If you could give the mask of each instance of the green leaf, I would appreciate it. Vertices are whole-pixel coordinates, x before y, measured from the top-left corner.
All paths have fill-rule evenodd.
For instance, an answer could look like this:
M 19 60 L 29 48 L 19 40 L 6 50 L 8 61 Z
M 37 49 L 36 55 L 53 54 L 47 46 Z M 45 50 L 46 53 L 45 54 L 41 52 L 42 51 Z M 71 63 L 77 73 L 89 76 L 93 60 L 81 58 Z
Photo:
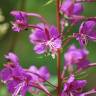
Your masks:
M 47 89 L 51 92 L 55 91 L 57 89 L 54 87 L 55 86 L 57 85 L 57 76 L 51 76 L 50 80 L 49 81 L 52 85 L 47 85 Z M 54 86 L 51 86 L 54 85 Z M 47 82 L 46 82 L 47 83 Z
M 28 92 L 27 92 L 26 96 L 34 96 Z
M 52 3 L 53 3 L 54 0 L 50 0 L 43 5 L 44 6 L 46 6 Z

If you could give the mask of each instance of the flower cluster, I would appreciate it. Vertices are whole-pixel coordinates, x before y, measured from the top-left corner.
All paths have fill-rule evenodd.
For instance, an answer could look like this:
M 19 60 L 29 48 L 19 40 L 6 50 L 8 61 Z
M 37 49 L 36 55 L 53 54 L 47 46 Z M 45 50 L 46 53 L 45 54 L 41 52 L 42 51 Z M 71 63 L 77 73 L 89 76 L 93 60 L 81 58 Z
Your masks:
M 65 63 L 64 65 L 64 69 L 62 74 L 62 78 L 64 81 L 64 85 L 63 90 L 61 96 L 85 96 L 89 95 L 88 96 L 93 93 L 96 93 L 96 88 L 93 89 L 87 92 L 83 92 L 82 94 L 82 89 L 86 86 L 87 82 L 87 80 L 78 80 L 78 78 L 76 78 L 76 75 L 74 71 L 75 67 L 74 69 L 74 65 L 75 63 L 77 67 L 76 68 L 77 73 L 80 74 L 80 72 L 84 71 L 85 70 L 90 67 L 94 66 L 94 64 L 89 61 L 87 56 L 89 52 L 85 49 L 84 48 L 82 49 L 83 48 L 79 49 L 74 46 L 76 45 L 71 45 L 67 52 L 64 54 Z M 70 75 L 68 79 L 67 78 L 67 82 L 64 76 L 64 73 L 68 70 L 70 74 Z
M 83 4 L 77 2 L 76 4 L 75 1 L 70 0 L 66 0 L 64 1 L 63 2 L 60 9 L 61 13 L 64 14 L 64 17 L 68 18 L 71 22 L 75 24 L 76 23 L 84 17 L 80 15 L 83 13 L 84 9 L 84 8 Z
M 81 24 L 79 31 L 79 33 L 75 33 L 73 34 L 76 39 L 77 40 L 78 40 L 82 48 L 83 47 L 88 43 L 88 40 L 96 41 L 96 19 L 94 18 L 92 19 L 87 20 Z
M 38 24 L 37 26 L 41 28 L 42 29 L 37 29 L 33 30 L 33 31 L 29 38 L 30 38 L 30 42 L 34 44 L 35 45 L 34 49 L 36 53 L 41 54 L 45 52 L 47 52 L 48 48 L 49 50 L 52 54 L 53 58 L 56 53 L 57 49 L 61 48 L 61 41 L 60 36 L 55 26 L 53 25 L 49 26 L 44 24 Z
M 37 94 L 42 90 L 48 96 L 54 96 L 48 90 L 48 89 L 45 83 L 46 82 L 52 86 L 53 86 L 55 91 L 57 91 L 58 95 L 59 96 L 88 96 L 93 93 L 96 94 L 96 88 L 92 88 L 92 89 L 86 92 L 83 91 L 84 87 L 88 84 L 87 80 L 83 80 L 77 77 L 78 74 L 82 73 L 82 72 L 90 67 L 96 66 L 96 64 L 91 62 L 88 57 L 89 53 L 89 52 L 86 48 L 86 46 L 89 40 L 94 41 L 96 41 L 96 17 L 92 17 L 86 18 L 86 17 L 82 15 L 84 10 L 84 7 L 83 2 L 94 2 L 94 0 L 65 0 L 61 2 L 59 3 L 61 4 L 57 4 L 59 7 L 59 13 L 57 9 L 57 13 L 58 15 L 57 18 L 58 18 L 57 27 L 54 25 L 49 24 L 45 18 L 39 14 L 35 13 L 31 13 L 20 11 L 12 11 L 11 14 L 14 18 L 15 16 L 15 20 L 16 21 L 12 22 L 12 27 L 13 31 L 18 32 L 31 28 L 33 32 L 29 35 L 29 39 L 30 43 L 34 45 L 34 49 L 33 50 L 38 54 L 51 53 L 52 57 L 55 58 L 55 54 L 57 56 L 58 70 L 58 83 L 57 85 L 53 85 L 52 83 L 48 81 L 50 78 L 50 74 L 48 70 L 45 66 L 40 67 L 39 69 L 33 65 L 28 69 L 21 68 L 18 57 L 14 53 L 10 52 L 6 55 L 5 56 L 5 60 L 6 58 L 7 62 L 4 66 L 4 67 L 5 68 L 0 71 L 0 78 L 2 82 L 6 84 L 9 91 L 12 95 L 13 96 L 26 96 L 26 93 L 29 92 L 33 94 Z M 77 48 L 75 45 L 71 45 L 68 49 L 64 54 L 64 67 L 62 72 L 61 74 L 60 65 L 60 55 L 63 49 L 63 42 L 65 46 L 71 39 L 69 38 L 75 38 L 79 43 L 81 48 Z M 68 33 L 71 26 L 76 26 L 77 22 L 81 24 L 78 32 L 75 32 L 68 36 L 65 35 Z M 29 24 L 28 20 L 31 19 L 28 17 L 33 17 L 33 16 L 41 20 L 41 23 L 35 24 Z M 64 34 L 63 32 L 65 28 L 67 32 L 66 32 Z M 66 21 L 68 22 L 68 26 L 66 26 Z M 66 77 L 66 75 L 67 71 L 68 73 Z M 60 22 L 62 22 L 61 26 Z M 59 26 L 61 29 L 59 30 Z M 59 31 L 63 31 L 60 33 Z
M 65 65 L 69 65 L 76 64 L 78 68 L 79 69 L 83 69 L 89 66 L 90 62 L 87 57 L 89 52 L 85 49 L 83 48 L 84 49 L 79 49 L 74 46 L 76 45 L 74 45 L 70 46 L 70 48 L 68 49 L 68 53 L 67 51 L 64 56 L 65 60 Z
M 18 96 L 18 95 L 22 96 L 26 96 L 26 92 L 29 91 L 33 92 L 34 91 L 36 93 L 40 92 L 39 91 L 38 89 L 42 90 L 46 92 L 48 94 L 50 93 L 48 92 L 46 87 L 44 86 L 44 82 L 45 82 L 50 78 L 50 74 L 48 70 L 45 66 L 43 66 L 39 69 L 38 70 L 35 66 L 31 66 L 29 69 L 25 69 L 20 66 L 18 57 L 13 53 L 7 53 L 9 54 L 4 57 L 8 60 L 7 64 L 3 65 L 6 67 L 0 71 L 0 78 L 2 81 L 3 82 L 6 84 L 8 89 L 11 94 L 12 92 L 12 96 Z M 37 88 L 36 90 L 32 90 L 35 88 L 33 87 Z
M 67 0 L 63 2 L 61 6 L 61 10 L 65 15 L 70 17 L 74 15 L 80 15 L 83 11 L 83 5 L 80 3 L 73 3 L 75 2 L 71 0 Z
M 96 93 L 96 89 L 93 89 L 87 92 L 83 93 L 82 92 L 83 87 L 84 88 L 87 83 L 87 81 L 85 80 L 76 80 L 74 75 L 70 75 L 69 79 L 68 79 L 66 83 L 65 81 L 63 92 L 62 90 L 61 96 L 87 96 L 93 93 Z
M 12 11 L 11 13 L 15 18 L 16 19 L 14 23 L 13 22 L 13 26 L 12 29 L 17 32 L 21 32 L 20 31 L 28 28 L 31 27 L 33 28 L 32 34 L 30 34 L 29 38 L 31 43 L 34 44 L 35 48 L 34 46 L 34 49 L 37 54 L 41 54 L 47 52 L 48 49 L 51 53 L 52 53 L 53 59 L 55 55 L 57 51 L 57 50 L 61 48 L 61 42 L 60 35 L 57 30 L 57 29 L 54 25 L 44 24 L 46 23 L 41 23 L 36 25 L 28 24 L 28 16 L 34 16 L 41 17 L 37 14 L 33 13 L 28 13 L 16 11 Z

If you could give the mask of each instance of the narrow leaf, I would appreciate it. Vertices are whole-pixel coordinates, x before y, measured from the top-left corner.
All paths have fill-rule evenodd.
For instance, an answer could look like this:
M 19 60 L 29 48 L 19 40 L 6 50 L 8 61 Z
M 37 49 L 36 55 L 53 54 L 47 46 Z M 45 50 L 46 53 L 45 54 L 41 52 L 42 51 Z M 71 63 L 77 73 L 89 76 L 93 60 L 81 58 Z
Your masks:
M 50 0 L 43 5 L 44 6 L 46 6 L 52 3 L 53 3 L 54 0 Z

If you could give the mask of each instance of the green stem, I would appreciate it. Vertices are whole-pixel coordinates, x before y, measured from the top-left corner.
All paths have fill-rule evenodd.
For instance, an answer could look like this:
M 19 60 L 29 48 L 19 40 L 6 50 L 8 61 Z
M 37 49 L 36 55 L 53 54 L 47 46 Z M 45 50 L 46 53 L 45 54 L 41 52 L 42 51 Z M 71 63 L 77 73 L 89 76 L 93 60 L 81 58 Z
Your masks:
M 60 57 L 61 54 L 60 49 L 58 49 L 57 54 L 57 69 L 58 81 L 57 94 L 57 96 L 60 96 L 61 94 L 61 70 L 60 72 L 61 67 L 60 69 L 61 63 L 61 59 L 60 61 L 61 55 Z M 60 31 L 60 15 L 59 10 L 60 0 L 56 0 L 56 15 L 57 25 L 57 29 L 59 33 Z

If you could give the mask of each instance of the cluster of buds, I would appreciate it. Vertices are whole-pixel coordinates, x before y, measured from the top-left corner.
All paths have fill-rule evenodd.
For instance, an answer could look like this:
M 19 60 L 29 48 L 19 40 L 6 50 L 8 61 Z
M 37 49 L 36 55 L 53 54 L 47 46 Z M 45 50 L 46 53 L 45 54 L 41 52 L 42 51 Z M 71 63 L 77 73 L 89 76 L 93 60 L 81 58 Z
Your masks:
M 93 93 L 96 94 L 96 88 L 92 88 L 92 89 L 86 92 L 82 91 L 83 89 L 87 84 L 87 80 L 78 79 L 76 75 L 82 73 L 82 72 L 90 67 L 92 67 L 96 66 L 96 64 L 95 63 L 91 63 L 89 59 L 88 58 L 89 51 L 85 48 L 88 42 L 88 40 L 95 41 L 96 39 L 96 19 L 95 17 L 91 17 L 87 18 L 81 14 L 84 12 L 84 7 L 83 3 L 86 2 L 93 2 L 96 0 L 64 0 L 59 6 L 59 12 L 58 12 L 61 16 L 61 32 L 58 32 L 58 28 L 53 25 L 50 25 L 44 17 L 39 14 L 35 13 L 31 13 L 20 11 L 13 11 L 12 10 L 11 15 L 15 17 L 15 21 L 13 22 L 12 23 L 12 27 L 13 31 L 18 32 L 31 28 L 33 32 L 29 35 L 29 39 L 30 43 L 34 45 L 34 51 L 38 54 L 42 54 L 50 52 L 54 59 L 57 54 L 58 56 L 58 49 L 61 50 L 63 49 L 63 42 L 65 45 L 67 41 L 64 41 L 63 39 L 67 33 L 67 32 L 64 33 L 66 25 L 66 22 L 68 22 L 68 25 L 76 26 L 77 23 L 81 23 L 80 27 L 78 32 L 72 33 L 72 35 L 68 36 L 66 40 L 70 41 L 70 37 L 76 39 L 80 44 L 80 48 L 78 48 L 74 45 L 71 45 L 68 50 L 64 55 L 64 67 L 62 73 L 60 77 L 61 83 L 60 94 L 59 92 L 58 96 L 88 96 Z M 41 67 L 38 70 L 35 66 L 31 66 L 29 69 L 25 69 L 20 66 L 18 57 L 13 53 L 9 52 L 10 53 L 4 57 L 7 59 L 7 64 L 4 64 L 5 68 L 0 71 L 0 78 L 2 82 L 6 84 L 10 93 L 12 93 L 12 96 L 18 96 L 18 95 L 22 96 L 26 96 L 27 91 L 33 94 L 39 94 L 40 90 L 41 90 L 46 93 L 47 96 L 54 96 L 48 90 L 46 86 L 44 85 L 45 83 L 46 82 L 55 88 L 54 89 L 54 90 L 58 90 L 58 86 L 57 85 L 53 85 L 52 83 L 48 81 L 50 77 L 50 74 L 48 70 L 45 66 Z M 30 16 L 38 18 L 41 22 L 38 24 L 29 24 L 28 20 Z M 66 77 L 65 78 L 66 73 L 67 72 L 70 74 Z M 69 27 L 71 26 L 67 26 L 70 32 Z

